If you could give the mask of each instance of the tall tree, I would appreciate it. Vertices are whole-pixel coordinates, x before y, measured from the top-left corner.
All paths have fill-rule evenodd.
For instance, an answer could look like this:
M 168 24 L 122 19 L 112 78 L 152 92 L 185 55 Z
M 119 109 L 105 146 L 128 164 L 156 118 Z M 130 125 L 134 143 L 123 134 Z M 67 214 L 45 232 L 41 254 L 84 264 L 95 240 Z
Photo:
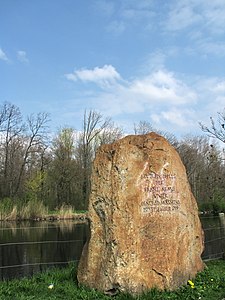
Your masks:
M 16 169 L 18 165 L 18 159 L 16 162 L 15 158 L 19 159 L 18 153 L 21 149 L 21 135 L 24 133 L 25 127 L 22 121 L 22 116 L 19 108 L 10 103 L 6 102 L 0 107 L 0 121 L 1 143 L 1 175 L 2 173 L 1 182 L 1 193 L 2 197 L 7 197 L 5 196 L 11 197 L 13 194 L 14 182 Z
M 216 143 L 212 144 L 208 137 L 202 136 L 194 137 L 190 136 L 185 138 L 181 140 L 178 147 L 178 151 L 183 162 L 186 168 L 187 173 L 190 184 L 191 184 L 192 190 L 200 206 L 209 206 L 212 208 L 213 205 L 222 199 L 222 195 L 224 195 L 225 191 L 225 187 L 223 179 L 224 178 L 225 170 L 222 158 L 221 148 L 217 146 Z
M 57 201 L 56 205 L 59 207 L 64 203 L 67 204 L 74 204 L 75 200 L 75 196 L 76 196 L 74 191 L 75 179 L 77 172 L 76 173 L 75 163 L 76 165 L 74 154 L 75 149 L 74 130 L 71 128 L 64 127 L 58 132 L 57 136 L 53 139 L 52 148 L 53 159 L 50 172 L 50 175 L 52 179 L 52 187 L 54 191 L 54 186 L 55 184 L 56 193 L 55 193 Z
M 85 110 L 84 114 L 83 123 L 83 130 L 80 136 L 78 148 L 79 150 L 79 156 L 83 173 L 83 182 L 82 186 L 83 194 L 84 208 L 87 208 L 88 204 L 88 199 L 90 191 L 90 185 L 91 167 L 92 161 L 94 156 L 93 145 L 95 139 L 108 125 L 110 121 L 109 119 L 103 119 L 103 116 L 99 113 L 93 110 L 87 111 Z
M 77 145 L 76 156 L 77 160 L 80 165 L 80 173 L 82 180 L 83 208 L 87 208 L 88 204 L 88 200 L 90 191 L 90 181 L 92 162 L 95 155 L 96 150 L 101 144 L 113 142 L 117 139 L 122 136 L 122 130 L 114 125 L 110 118 L 105 118 L 99 113 L 93 110 L 87 111 L 85 110 L 84 114 L 83 123 L 83 129 L 79 136 Z
M 38 113 L 36 116 L 32 115 L 24 122 L 19 108 L 12 104 L 7 102 L 5 102 L 0 108 L 0 187 L 0 197 L 7 197 L 22 196 L 25 191 L 26 176 L 31 176 L 32 170 L 36 168 L 43 155 L 43 149 L 46 149 L 45 143 L 47 130 L 48 114 L 44 113 Z
M 26 133 L 23 138 L 23 152 L 22 159 L 21 163 L 19 167 L 19 173 L 16 185 L 15 193 L 17 194 L 21 192 L 20 191 L 24 177 L 25 167 L 32 162 L 36 162 L 31 158 L 37 154 L 40 159 L 41 157 L 40 152 L 42 153 L 48 143 L 48 131 L 49 113 L 39 113 L 35 115 L 30 115 L 27 119 Z

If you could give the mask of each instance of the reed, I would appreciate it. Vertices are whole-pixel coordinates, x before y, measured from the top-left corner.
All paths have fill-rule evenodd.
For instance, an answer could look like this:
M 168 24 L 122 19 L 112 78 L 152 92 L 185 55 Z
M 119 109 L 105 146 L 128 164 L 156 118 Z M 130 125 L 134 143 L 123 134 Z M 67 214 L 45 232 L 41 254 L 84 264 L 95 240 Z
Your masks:
M 73 219 L 74 215 L 74 208 L 70 205 L 62 204 L 58 211 L 59 220 L 60 219 Z
M 28 203 L 22 206 L 19 212 L 19 219 L 25 220 L 34 219 L 41 219 L 45 218 L 48 213 L 48 209 L 47 208 L 43 203 L 42 201 L 34 200 L 29 200 Z
M 28 202 L 24 202 L 18 201 L 15 203 L 12 199 L 8 198 L 6 198 L 0 201 L 0 221 L 9 221 L 37 219 L 39 218 L 41 219 L 46 217 L 48 213 L 48 210 L 46 206 L 44 206 L 43 202 L 36 200 L 29 200 Z
M 36 199 L 22 200 L 13 201 L 12 199 L 7 198 L 0 201 L 0 221 L 5 221 L 28 220 L 32 220 L 47 219 L 50 214 L 48 207 L 45 206 L 42 201 Z M 74 219 L 75 215 L 76 215 L 74 207 L 72 205 L 62 204 L 61 207 L 57 208 L 52 215 L 54 218 L 64 220 Z
M 17 220 L 18 212 L 17 206 L 15 205 L 14 205 L 11 211 L 5 216 L 5 220 L 8 221 L 13 220 Z
M 14 204 L 12 199 L 8 198 L 5 198 L 1 200 L 0 205 L 0 220 L 5 220 L 9 219 L 9 217 L 13 212 L 13 214 L 15 213 L 15 209 Z

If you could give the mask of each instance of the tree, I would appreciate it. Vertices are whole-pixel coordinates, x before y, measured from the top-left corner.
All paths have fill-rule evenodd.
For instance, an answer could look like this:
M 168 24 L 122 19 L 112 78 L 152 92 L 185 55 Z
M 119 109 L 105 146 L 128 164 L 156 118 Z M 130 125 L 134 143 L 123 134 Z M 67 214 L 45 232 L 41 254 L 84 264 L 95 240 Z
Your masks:
M 222 199 L 222 198 L 225 193 L 225 188 L 223 179 L 225 175 L 225 171 L 220 148 L 215 144 L 217 143 L 212 144 L 209 139 L 209 137 L 201 136 L 194 137 L 190 136 L 192 137 L 187 137 L 180 141 L 179 145 L 177 149 L 184 164 L 186 168 L 188 178 L 193 192 L 196 198 L 198 203 L 202 209 L 207 206 L 211 206 L 213 210 L 213 205 Z
M 0 121 L 1 143 L 1 197 L 11 197 L 14 193 L 14 182 L 16 170 L 18 167 L 18 153 L 21 149 L 21 135 L 24 134 L 25 127 L 22 121 L 22 116 L 19 108 L 12 104 L 7 102 L 5 102 L 0 109 Z
M 36 115 L 30 115 L 27 119 L 26 129 L 26 133 L 23 137 L 23 150 L 21 163 L 19 169 L 19 173 L 16 185 L 15 193 L 18 194 L 20 191 L 24 173 L 26 165 L 29 166 L 29 164 L 36 163 L 37 156 L 38 154 L 38 158 L 42 158 L 43 154 L 42 155 L 43 149 L 47 149 L 46 145 L 48 144 L 48 130 L 49 114 L 44 112 Z M 36 155 L 36 159 L 31 159 Z
M 108 122 L 107 127 L 103 128 L 103 129 L 95 138 L 93 144 L 93 149 L 94 155 L 99 147 L 104 144 L 109 144 L 114 142 L 119 139 L 123 136 L 123 130 L 119 127 L 117 127 L 109 118 L 109 124 Z
M 219 198 L 223 199 L 224 203 L 224 197 L 225 189 L 224 185 L 222 186 L 225 170 L 224 167 L 224 154 L 217 150 L 217 148 L 212 144 L 211 153 L 208 158 L 209 162 L 210 173 L 208 169 L 208 182 L 207 186 L 213 194 L 211 194 L 210 198 L 215 204 L 215 198 L 217 198 L 217 203 Z M 199 122 L 201 128 L 203 132 L 206 132 L 209 137 L 214 138 L 221 142 L 225 143 L 225 109 L 221 112 L 217 112 L 217 120 L 215 121 L 213 117 L 210 117 L 210 128 Z M 225 205 L 223 205 L 223 206 L 225 210 Z
M 52 147 L 52 152 L 53 158 L 49 172 L 51 179 L 51 189 L 53 193 L 53 198 L 57 198 L 57 203 L 55 203 L 59 208 L 63 203 L 68 204 L 74 204 L 76 195 L 74 190 L 76 175 L 77 175 L 75 158 L 74 154 L 75 148 L 74 133 L 74 129 L 65 127 L 61 129 L 53 140 Z
M 83 129 L 78 138 L 78 141 L 76 149 L 76 159 L 80 166 L 80 178 L 82 178 L 83 209 L 86 209 L 88 205 L 88 201 L 90 190 L 90 179 L 91 175 L 92 163 L 95 153 L 99 146 L 105 143 L 110 143 L 122 136 L 122 130 L 114 125 L 110 118 L 105 118 L 99 113 L 93 110 L 87 111 L 85 110 L 84 114 L 83 123 Z
M 139 121 L 139 123 L 138 124 L 134 123 L 134 134 L 137 135 L 147 134 L 148 133 L 154 131 L 154 129 L 151 123 L 150 123 L 146 121 Z
M 171 133 L 160 130 L 153 127 L 152 124 L 147 121 L 141 121 L 137 124 L 134 124 L 134 134 L 137 135 L 148 134 L 146 133 L 154 132 L 166 138 L 172 146 L 176 147 L 178 146 L 178 142 L 176 136 L 172 134 Z
M 84 207 L 88 207 L 88 199 L 90 191 L 90 186 L 91 166 L 94 155 L 93 147 L 94 139 L 107 127 L 109 123 L 109 119 L 104 120 L 101 114 L 91 109 L 88 113 L 85 109 L 83 121 L 83 131 L 80 136 L 80 139 L 78 147 L 79 150 L 81 166 L 83 171 L 83 182 L 82 187 L 83 193 Z
M 225 143 L 225 110 L 224 108 L 223 112 L 218 112 L 217 121 L 214 120 L 213 117 L 210 117 L 211 126 L 209 127 L 201 123 L 199 123 L 201 128 L 203 132 L 206 132 L 209 136 L 217 139 Z
M 26 122 L 23 121 L 23 118 L 19 108 L 11 103 L 5 102 L 0 108 L 0 185 L 0 198 L 8 197 L 15 198 L 24 196 L 26 188 L 26 181 L 28 177 L 32 177 L 37 170 L 43 168 L 44 157 L 44 153 L 47 148 L 46 146 L 47 136 L 47 130 L 48 114 L 44 113 L 38 113 L 36 116 L 32 115 L 28 117 Z

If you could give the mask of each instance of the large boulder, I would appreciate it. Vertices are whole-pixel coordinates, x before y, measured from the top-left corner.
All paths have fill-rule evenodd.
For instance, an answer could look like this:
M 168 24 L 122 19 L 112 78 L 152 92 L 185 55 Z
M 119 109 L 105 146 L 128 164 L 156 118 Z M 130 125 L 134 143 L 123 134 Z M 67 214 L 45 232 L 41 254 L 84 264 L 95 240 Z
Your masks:
M 89 202 L 90 237 L 84 248 L 78 269 L 78 282 L 86 286 L 112 294 L 118 290 L 133 293 L 139 293 L 154 287 L 161 289 L 174 289 L 185 283 L 203 269 L 204 265 L 201 259 L 201 254 L 203 250 L 203 234 L 198 215 L 198 208 L 189 185 L 185 168 L 176 150 L 168 143 L 166 139 L 154 133 L 143 135 L 128 136 L 111 144 L 101 146 L 97 153 L 94 163 L 91 184 L 91 192 Z

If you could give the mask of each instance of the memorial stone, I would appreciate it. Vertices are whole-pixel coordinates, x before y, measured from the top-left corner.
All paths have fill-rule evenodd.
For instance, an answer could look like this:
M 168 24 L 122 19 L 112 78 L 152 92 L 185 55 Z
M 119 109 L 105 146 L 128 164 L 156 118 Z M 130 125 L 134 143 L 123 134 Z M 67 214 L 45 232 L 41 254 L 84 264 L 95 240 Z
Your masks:
M 94 162 L 91 183 L 91 192 L 89 202 L 90 237 L 84 248 L 78 268 L 78 283 L 111 294 L 120 291 L 131 293 L 140 293 L 154 287 L 173 290 L 182 285 L 187 283 L 187 280 L 194 278 L 198 271 L 203 270 L 204 265 L 201 259 L 201 254 L 203 250 L 203 234 L 199 218 L 197 205 L 190 188 L 187 177 L 185 168 L 176 150 L 168 143 L 166 139 L 154 133 L 143 135 L 128 136 L 110 144 L 101 146 L 98 151 Z

